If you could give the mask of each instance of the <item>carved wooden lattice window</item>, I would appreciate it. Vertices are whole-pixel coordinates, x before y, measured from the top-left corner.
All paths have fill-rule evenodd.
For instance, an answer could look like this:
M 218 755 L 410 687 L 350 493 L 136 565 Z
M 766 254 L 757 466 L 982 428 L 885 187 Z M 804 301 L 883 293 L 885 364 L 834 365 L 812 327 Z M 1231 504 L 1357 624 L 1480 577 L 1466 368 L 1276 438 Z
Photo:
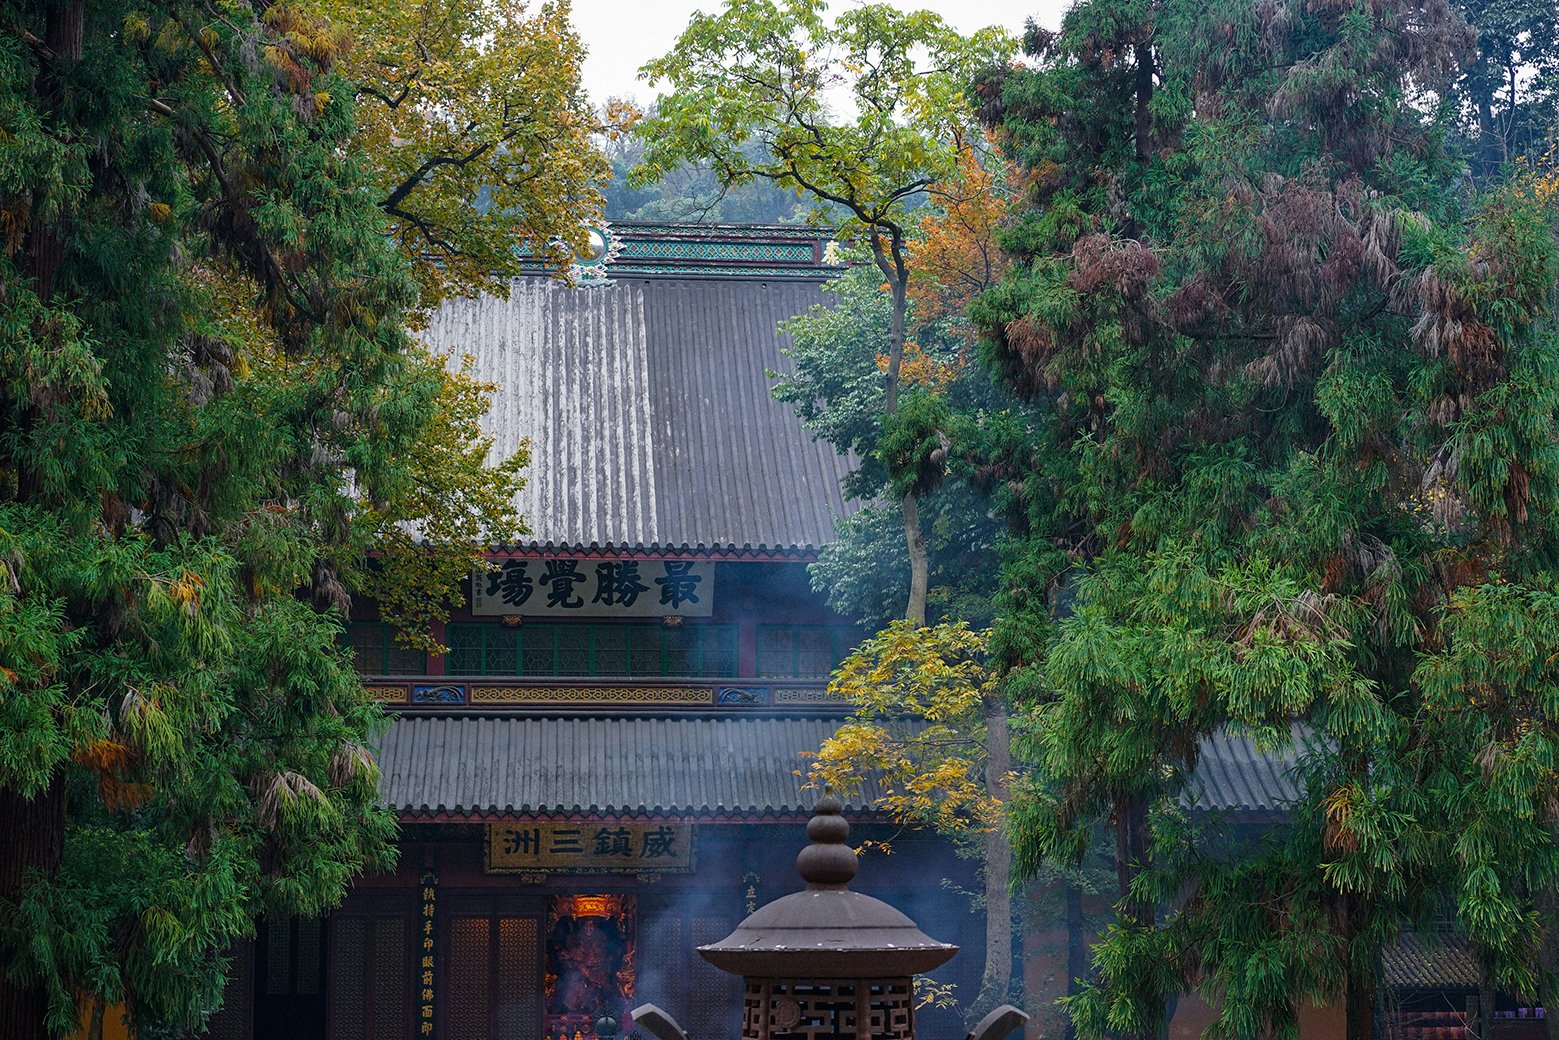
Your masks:
M 553 661 L 551 674 L 563 676 L 600 674 L 595 669 L 594 649 L 596 630 L 606 626 L 593 626 L 560 625 L 552 627 Z M 531 634 L 535 635 L 541 626 L 534 626 Z
M 694 1037 L 732 1036 L 738 1026 L 742 999 L 740 979 L 716 968 L 701 957 L 691 958 L 688 980 L 688 1014 L 687 1031 Z M 724 917 L 694 917 L 691 923 L 691 947 L 710 944 L 726 937 L 732 929 L 732 921 Z
M 352 622 L 346 626 L 345 638 L 353 653 L 357 670 L 361 673 L 371 675 L 422 675 L 427 673 L 427 656 L 424 651 L 411 649 L 397 641 L 393 627 L 382 622 Z
M 319 993 L 322 984 L 320 955 L 321 951 L 321 921 L 317 918 L 299 918 L 294 921 L 294 941 L 296 968 L 294 980 L 295 992 L 301 995 L 313 995 Z
M 250 1040 L 253 1012 L 254 956 L 253 943 L 244 943 L 234 949 L 228 981 L 224 990 L 222 1008 L 209 1019 L 207 1037 L 211 1040 Z
M 594 626 L 594 640 L 591 664 L 594 674 L 632 676 L 634 673 L 630 650 L 635 640 L 631 638 L 634 634 L 633 629 L 626 625 Z
M 637 996 L 638 1002 L 656 1004 L 680 1021 L 689 1021 L 686 1006 L 688 984 L 687 967 L 689 956 L 693 956 L 682 938 L 683 924 L 682 915 L 678 910 L 661 906 L 648 908 L 641 900 L 639 932 L 639 966 Z
M 499 919 L 499 932 L 496 1025 L 497 1040 L 535 1040 L 539 1037 L 542 1014 L 539 987 L 539 922 L 534 918 L 509 918 Z
M 267 995 L 292 993 L 291 978 L 291 952 L 290 920 L 275 922 L 267 920 L 260 925 L 265 934 L 267 954 L 266 958 L 264 991 Z
M 539 923 L 535 917 L 458 916 L 450 918 L 444 972 L 438 998 L 445 1004 L 443 1035 L 461 1040 L 540 1040 L 541 1029 Z
M 556 626 L 532 623 L 525 630 L 515 633 L 521 647 L 519 675 L 559 675 L 556 649 Z
M 407 988 L 409 947 L 406 940 L 407 924 L 405 918 L 384 916 L 373 919 L 374 949 L 372 964 L 372 1008 L 373 1040 L 398 1039 L 407 1034 L 411 1023 Z
M 710 678 L 735 677 L 738 669 L 738 637 L 736 625 L 692 624 L 671 628 L 658 624 L 634 623 L 530 622 L 513 629 L 493 622 L 460 622 L 446 626 L 446 673 L 453 675 L 518 676 L 541 678 L 561 677 L 656 678 Z
M 516 630 L 490 623 L 453 623 L 446 626 L 445 642 L 449 649 L 446 659 L 446 673 L 454 675 L 519 675 L 519 638 Z
M 368 918 L 354 916 L 333 918 L 331 924 L 331 942 L 329 994 L 331 1013 L 331 1034 L 334 1040 L 367 1040 L 366 993 L 365 979 L 368 954 Z
M 443 988 L 443 998 L 447 1009 L 446 1024 L 448 1035 L 466 1040 L 489 1040 L 491 1019 L 489 949 L 490 921 L 484 917 L 457 917 L 450 920 L 446 978 Z
M 843 626 L 803 625 L 760 625 L 757 629 L 757 672 L 760 677 L 775 678 L 827 678 L 851 647 L 859 634 L 855 629 Z
M 663 671 L 662 652 L 658 632 L 653 639 L 638 637 L 639 634 L 628 630 L 627 670 L 626 675 L 630 677 L 651 677 L 661 675 Z
M 407 1040 L 411 1035 L 408 994 L 411 977 L 406 921 L 398 915 L 333 914 L 329 924 L 328 977 L 330 1040 Z
M 322 985 L 321 970 L 321 921 L 316 918 L 297 918 L 278 917 L 264 919 L 260 925 L 264 962 L 262 995 L 270 997 L 313 996 L 318 994 Z
M 715 677 L 734 677 L 737 673 L 737 647 L 735 626 L 721 625 L 685 625 L 677 628 L 662 629 L 664 674 Z

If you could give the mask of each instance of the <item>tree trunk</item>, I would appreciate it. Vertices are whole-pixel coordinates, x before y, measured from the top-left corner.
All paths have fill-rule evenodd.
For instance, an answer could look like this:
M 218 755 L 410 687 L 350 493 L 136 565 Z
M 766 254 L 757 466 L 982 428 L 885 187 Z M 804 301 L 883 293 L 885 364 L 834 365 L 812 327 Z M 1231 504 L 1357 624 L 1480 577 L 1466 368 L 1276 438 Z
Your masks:
M 1126 923 L 1130 925 L 1151 925 L 1154 919 L 1152 907 L 1143 899 L 1131 893 L 1132 884 L 1146 860 L 1147 821 L 1145 804 L 1140 795 L 1132 794 L 1121 797 L 1116 806 L 1116 864 L 1119 895 Z
M 1013 943 L 1011 881 L 1012 851 L 1003 828 L 998 821 L 987 833 L 985 849 L 985 960 L 980 989 L 971 1012 L 976 1018 L 1005 1002 L 1011 989 L 1013 961 L 1012 951 Z M 987 759 L 986 774 L 986 792 L 994 802 L 1004 806 L 1009 798 L 1007 777 L 1011 770 L 1010 732 L 1005 704 L 1000 697 L 986 697 L 984 705 Z
M 898 405 L 899 375 L 902 362 L 907 314 L 907 290 L 908 270 L 888 261 L 879 243 L 875 247 L 880 258 L 879 267 L 890 281 L 893 301 L 891 318 L 888 360 L 884 376 L 884 412 L 890 416 L 896 413 Z
M 1497 996 L 1497 991 L 1493 974 L 1481 956 L 1478 960 L 1479 983 L 1478 994 L 1478 1004 L 1476 1022 L 1469 1022 L 1469 1037 L 1473 1040 L 1489 1040 L 1493 1033 Z
M 1154 908 L 1150 902 L 1132 893 L 1133 883 L 1148 859 L 1146 802 L 1139 794 L 1131 793 L 1117 799 L 1115 812 L 1116 840 L 1115 852 L 1121 923 L 1127 927 L 1151 927 L 1155 922 Z M 1160 1030 L 1151 1028 L 1140 1033 L 1123 1033 L 1123 1040 L 1156 1040 Z M 1158 1019 L 1165 1019 L 1165 1003 L 1161 993 Z
M 34 798 L 24 798 L 12 790 L 0 790 L 0 835 L 6 836 L 6 851 L 0 858 L 0 905 L 14 905 L 22 895 L 29 873 L 49 878 L 57 873 L 63 853 L 65 822 L 65 787 L 62 775 L 56 775 L 47 787 Z M 46 993 L 42 987 L 17 983 L 10 978 L 7 964 L 0 964 L 0 1036 L 10 1040 L 48 1040 L 44 1023 L 48 1005 Z
M 888 359 L 884 375 L 884 414 L 890 417 L 896 414 L 898 406 L 899 376 L 903 356 L 907 315 L 907 286 L 909 271 L 902 249 L 901 232 L 891 231 L 888 247 L 884 247 L 882 240 L 883 231 L 878 230 L 870 238 L 876 264 L 892 289 L 892 308 Z M 927 620 L 926 600 L 929 581 L 929 559 L 918 514 L 918 500 L 911 490 L 905 495 L 901 505 L 910 567 L 910 590 L 904 617 L 923 628 Z
M 1491 99 L 1486 91 L 1477 98 L 1476 105 L 1478 119 L 1479 137 L 1478 154 L 1481 160 L 1479 173 L 1486 176 L 1498 168 L 1501 147 L 1497 130 L 1494 123 Z
M 1134 131 L 1136 153 L 1139 160 L 1149 160 L 1152 150 L 1152 119 L 1149 107 L 1153 96 L 1155 64 L 1151 45 L 1139 42 L 1135 47 L 1136 67 Z
M 56 773 L 36 796 L 24 799 L 17 790 L 0 787 L 0 834 L 6 842 L 0 855 L 0 907 L 18 903 L 31 876 L 51 879 L 57 874 L 63 853 L 66 818 L 66 794 L 63 774 Z M 34 86 L 46 109 L 61 109 L 66 97 L 60 70 L 81 60 L 84 38 L 85 0 L 59 0 L 49 7 L 46 17 L 43 52 Z M 0 960 L 0 1036 L 10 1040 L 49 1040 L 45 1022 L 49 1006 L 44 987 L 14 981 L 10 972 L 11 964 Z M 55 278 L 65 256 L 64 231 L 58 223 L 35 221 L 27 241 L 27 263 L 38 297 L 47 302 L 53 294 Z M 40 484 L 34 467 L 23 465 L 18 476 L 18 498 L 25 499 L 36 493 Z
M 1551 888 L 1545 887 L 1535 892 L 1534 896 L 1546 934 L 1538 950 L 1538 999 L 1544 1010 L 1544 1027 L 1547 1040 L 1559 1040 L 1559 935 L 1554 934 L 1559 922 L 1559 894 Z
M 1517 117 L 1518 109 L 1518 91 L 1517 68 L 1514 60 L 1507 60 L 1506 70 L 1510 96 L 1505 125 L 1500 134 L 1501 158 L 1502 166 L 1511 162 L 1513 158 L 1512 152 L 1516 150 Z
M 1345 1006 L 1346 1022 L 1346 1040 L 1374 1040 L 1374 1022 L 1376 1006 L 1377 986 L 1374 968 L 1372 964 L 1366 971 L 1358 971 L 1350 968 L 1346 984 Z
M 86 1040 L 103 1040 L 103 1027 L 106 1002 L 104 997 L 100 994 L 92 998 L 92 1010 Z
M 1091 971 L 1088 960 L 1084 910 L 1083 889 L 1080 884 L 1069 884 L 1066 891 L 1067 963 L 1068 976 L 1066 990 L 1067 996 L 1075 996 L 1079 991 L 1080 983 Z M 1067 1015 L 1064 1040 L 1077 1040 L 1076 1023 Z
M 904 617 L 921 628 L 927 624 L 927 597 L 929 582 L 929 557 L 918 511 L 918 498 L 912 489 L 905 494 L 901 504 L 910 569 L 910 589 Z M 896 414 L 898 403 L 899 373 L 902 360 L 907 307 L 908 270 L 899 270 L 893 281 L 893 307 L 888 368 L 885 374 L 885 413 L 890 416 Z
M 1544 1034 L 1547 1040 L 1559 1040 L 1559 987 L 1555 986 L 1552 964 L 1545 963 L 1540 974 L 1538 995 L 1540 1004 L 1544 1010 Z
M 34 87 L 45 111 L 58 109 L 65 101 L 65 91 L 59 74 L 61 67 L 79 62 L 82 54 L 86 0 L 61 0 L 50 7 L 46 16 L 45 37 Z M 26 241 L 26 265 L 37 297 L 46 304 L 53 296 L 56 276 L 65 258 L 65 236 L 63 227 L 56 221 L 31 219 Z M 17 469 L 17 500 L 26 502 L 42 489 L 43 479 L 38 468 L 23 456 Z M 28 430 L 44 417 L 36 407 L 27 404 L 23 410 L 22 429 Z M 39 213 L 46 199 L 33 200 L 33 215 Z
M 918 498 L 911 492 L 905 495 L 901 504 L 910 568 L 910 589 L 904 617 L 923 628 L 927 622 L 927 600 L 929 576 L 929 556 L 918 512 Z
M 86 0 L 60 0 L 50 6 L 47 14 L 44 41 L 48 54 L 41 64 L 35 87 L 40 97 L 46 100 L 46 108 L 58 109 L 64 102 L 64 90 L 58 73 L 61 67 L 79 62 L 82 54 Z M 48 301 L 53 294 L 55 277 L 64 257 L 64 229 L 57 223 L 36 220 L 31 231 L 28 250 L 35 291 L 41 300 Z

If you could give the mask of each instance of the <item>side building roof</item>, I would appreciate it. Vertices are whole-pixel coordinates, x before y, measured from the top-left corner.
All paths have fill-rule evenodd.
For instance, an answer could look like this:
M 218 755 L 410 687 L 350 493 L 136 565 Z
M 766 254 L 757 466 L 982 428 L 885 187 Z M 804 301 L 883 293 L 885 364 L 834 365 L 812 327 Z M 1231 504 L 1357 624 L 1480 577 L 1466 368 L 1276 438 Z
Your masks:
M 685 228 L 647 226 L 617 229 L 605 282 L 575 287 L 543 274 L 516 278 L 507 301 L 491 297 L 450 301 L 433 318 L 425 336 L 432 347 L 452 359 L 470 355 L 475 376 L 499 385 L 486 423 L 498 453 L 511 454 L 528 441 L 533 458 L 516 503 L 533 530 L 528 546 L 634 548 L 682 546 L 800 548 L 831 542 L 834 518 L 848 510 L 839 486 L 851 463 L 805 431 L 789 405 L 773 400 L 771 373 L 791 370 L 777 324 L 828 299 L 819 286 L 832 271 L 821 264 L 822 236 L 795 228 Z
M 1187 802 L 1196 809 L 1234 816 L 1284 818 L 1302 792 L 1298 772 L 1299 751 L 1294 746 L 1282 751 L 1265 751 L 1257 748 L 1254 740 L 1247 734 L 1226 731 L 1211 735 L 1201 742 L 1195 771 L 1186 794 Z M 1312 739 L 1303 727 L 1295 727 L 1294 738 L 1298 744 Z

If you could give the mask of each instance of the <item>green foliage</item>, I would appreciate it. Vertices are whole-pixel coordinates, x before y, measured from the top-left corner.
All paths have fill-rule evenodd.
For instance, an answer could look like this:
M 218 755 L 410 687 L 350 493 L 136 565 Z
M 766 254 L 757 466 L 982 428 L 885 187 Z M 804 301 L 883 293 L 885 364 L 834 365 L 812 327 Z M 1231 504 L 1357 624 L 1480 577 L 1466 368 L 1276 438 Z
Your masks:
M 873 266 L 852 266 L 823 285 L 834 301 L 815 305 L 805 313 L 780 324 L 780 331 L 792 340 L 783 353 L 791 360 L 790 372 L 770 375 L 775 381 L 773 397 L 793 406 L 804 426 L 842 455 L 854 455 L 861 463 L 844 488 L 851 497 L 865 497 L 878 493 L 887 482 L 885 469 L 872 453 L 882 435 L 884 391 L 879 362 L 892 320 L 892 299 L 881 290 L 881 277 Z
M 435 392 L 417 438 L 401 456 L 408 478 L 396 494 L 379 503 L 361 502 L 355 522 L 368 531 L 375 557 L 362 577 L 362 591 L 376 601 L 382 617 L 398 626 L 397 638 L 407 644 L 438 652 L 430 625 L 464 604 L 460 585 L 467 576 L 486 567 L 485 548 L 515 540 L 529 530 L 512 505 L 514 490 L 523 485 L 522 470 L 530 463 L 528 449 L 489 466 L 492 438 L 480 428 L 495 386 L 471 378 L 468 358 L 459 371 L 447 371 L 444 360 L 412 349 L 409 366 L 409 386 L 432 386 Z
M 830 22 L 820 0 L 766 0 L 758 3 L 729 4 L 717 15 L 696 14 L 670 54 L 644 65 L 644 77 L 671 85 L 639 130 L 646 149 L 636 176 L 645 181 L 656 180 L 689 161 L 709 164 L 723 185 L 740 185 L 759 178 L 841 208 L 847 220 L 844 234 L 903 218 L 908 201 L 927 186 L 956 172 L 958 142 L 971 128 L 963 90 L 976 71 L 1004 57 L 1009 43 L 997 29 L 962 38 L 929 12 L 903 13 L 884 3 L 852 6 Z M 828 91 L 843 84 L 856 114 L 842 118 L 830 111 Z
M 821 550 L 818 561 L 809 567 L 813 589 L 827 595 L 830 608 L 843 615 L 856 618 L 866 630 L 876 631 L 901 614 L 910 576 L 904 552 L 903 525 L 899 511 L 868 504 L 835 522 L 835 539 Z M 998 527 L 988 514 L 988 501 L 981 492 L 964 481 L 948 481 L 927 503 L 930 579 L 929 602 L 935 618 L 985 626 L 991 619 L 999 574 L 994 550 Z
M 317 0 L 293 10 L 327 18 L 328 32 L 349 34 L 353 45 L 341 55 L 341 75 L 356 96 L 355 147 L 379 205 L 417 280 L 420 310 L 431 311 L 446 296 L 471 296 L 482 290 L 504 296 L 526 257 L 541 257 L 563 270 L 586 244 L 587 225 L 601 216 L 601 187 L 611 172 L 593 137 L 603 124 L 584 96 L 579 77 L 585 49 L 570 25 L 568 0 L 530 5 L 523 0 L 418 0 L 410 3 L 381 3 L 370 0 Z
M 818 561 L 808 567 L 814 591 L 827 594 L 829 607 L 841 615 L 860 618 L 862 625 L 871 630 L 876 630 L 900 615 L 909 587 L 908 563 L 904 556 L 904 537 L 902 519 L 897 510 L 868 505 L 835 521 L 834 540 L 820 551 Z
M 375 170 L 358 145 L 352 85 L 339 75 L 344 34 L 315 14 L 279 4 L 20 2 L 9 4 L 0 49 L 0 608 L 0 956 L 0 1022 L 61 1035 L 81 1021 L 78 1001 L 122 1002 L 139 1032 L 199 1029 L 220 998 L 227 949 L 250 933 L 256 913 L 317 914 L 335 904 L 352 875 L 388 863 L 394 822 L 373 803 L 378 773 L 369 749 L 382 722 L 339 644 L 342 606 L 368 579 L 368 550 L 387 539 L 386 575 L 400 565 L 394 525 L 425 531 L 426 574 L 452 575 L 469 567 L 472 533 L 512 527 L 508 485 L 517 462 L 493 477 L 477 467 L 486 444 L 470 437 L 484 391 L 413 348 L 403 328 L 419 291 L 376 203 Z M 417 593 L 440 595 L 438 577 Z
M 1171 993 L 1198 988 L 1219 1008 L 1213 1036 L 1291 1035 L 1306 1001 L 1346 999 L 1352 1035 L 1367 1035 L 1379 947 L 1445 899 L 1487 971 L 1518 994 L 1543 987 L 1535 952 L 1554 926 L 1541 907 L 1553 877 L 1554 781 L 1546 733 L 1559 729 L 1545 663 L 1559 631 L 1546 617 L 1555 550 L 1556 214 L 1551 175 L 1526 171 L 1477 199 L 1457 189 L 1460 171 L 1425 98 L 1445 92 L 1472 51 L 1473 34 L 1445 2 L 1406 0 L 1363 8 L 1088 0 L 1072 8 L 1059 34 L 1031 33 L 1034 66 L 981 84 L 1008 146 L 1025 164 L 1026 207 L 1003 236 L 1016 268 L 972 307 L 993 372 L 1040 407 L 1033 425 L 992 429 L 986 454 L 1013 537 L 1004 547 L 1004 603 L 989 645 L 1017 707 L 1015 749 L 1033 766 L 1013 803 L 1013 839 L 1020 871 L 1080 860 L 1109 824 L 1121 879 L 1116 923 L 1096 951 L 1097 980 L 1067 1004 L 1083 1035 L 1154 1036 Z M 1243 836 L 1189 809 L 1202 741 L 1225 731 L 1296 757 L 1292 829 Z
M 774 397 L 791 404 L 809 431 L 858 463 L 844 484 L 847 495 L 867 500 L 913 487 L 920 495 L 929 553 L 929 601 L 940 618 L 982 623 L 989 619 L 997 574 L 991 549 L 998 530 L 972 472 L 953 449 L 963 438 L 962 426 L 997 426 L 1007 420 L 997 413 L 1010 404 L 981 369 L 965 362 L 965 344 L 946 323 L 917 327 L 903 409 L 894 416 L 885 415 L 882 350 L 891 326 L 892 299 L 873 266 L 857 263 L 824 285 L 834 299 L 780 325 L 791 338 L 789 371 L 775 375 Z M 815 589 L 828 593 L 831 607 L 875 630 L 902 613 L 908 582 L 902 516 L 871 503 L 837 523 L 836 536 L 811 569 Z
M 717 224 L 766 223 L 799 223 L 809 214 L 796 192 L 763 181 L 741 185 L 723 184 L 710 165 L 692 163 L 667 171 L 652 184 L 636 186 L 631 183 L 633 172 L 644 160 L 645 143 L 638 135 L 627 132 L 605 146 L 612 172 L 610 181 L 603 188 L 605 217 L 613 221 L 713 223 Z M 654 116 L 653 105 L 647 115 Z
M 961 37 L 930 12 L 903 13 L 886 4 L 862 4 L 828 21 L 822 0 L 744 3 L 731 0 L 719 15 L 696 14 L 671 53 L 642 67 L 644 78 L 668 81 L 672 89 L 640 129 L 647 148 L 635 177 L 646 183 L 686 164 L 707 165 L 726 186 L 765 181 L 810 197 L 816 221 L 842 215 L 841 236 L 861 241 L 892 293 L 891 321 L 883 351 L 883 413 L 895 413 L 906 347 L 909 211 L 924 191 L 960 175 L 961 148 L 974 127 L 966 86 L 976 71 L 1005 60 L 1012 43 L 996 28 Z M 929 557 L 913 494 L 900 499 L 912 576 L 904 616 L 923 625 L 927 615 Z M 853 113 L 842 118 L 831 111 L 829 92 L 845 88 Z
M 889 470 L 891 490 L 900 497 L 909 494 L 922 496 L 933 490 L 941 481 L 946 472 L 947 438 L 945 431 L 951 419 L 950 409 L 940 395 L 933 392 L 912 392 L 904 395 L 897 410 L 884 418 L 884 429 L 874 456 Z
M 1439 626 L 1442 646 L 1420 658 L 1413 680 L 1423 693 L 1427 723 L 1440 746 L 1454 749 L 1456 753 L 1422 765 L 1429 779 L 1430 798 L 1457 807 L 1459 833 L 1447 836 L 1459 924 L 1482 955 L 1502 987 L 1521 994 L 1538 992 L 1537 949 L 1554 923 L 1539 914 L 1530 897 L 1532 889 L 1552 889 L 1559 881 L 1554 835 L 1555 743 L 1550 721 L 1559 709 L 1559 677 L 1553 672 L 1559 649 L 1554 581 L 1540 573 L 1521 586 L 1501 580 L 1456 590 L 1443 608 Z

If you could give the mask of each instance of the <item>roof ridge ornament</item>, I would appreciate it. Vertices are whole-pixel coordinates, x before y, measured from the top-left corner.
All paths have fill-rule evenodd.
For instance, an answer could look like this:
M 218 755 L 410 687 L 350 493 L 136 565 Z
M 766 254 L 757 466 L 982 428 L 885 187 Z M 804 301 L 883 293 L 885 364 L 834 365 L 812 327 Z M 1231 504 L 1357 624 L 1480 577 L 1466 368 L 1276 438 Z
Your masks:
M 619 237 L 613 233 L 610 221 L 603 220 L 586 222 L 586 248 L 577 252 L 568 272 L 570 281 L 579 288 L 601 287 L 610 284 L 609 268 L 622 251 L 622 243 Z

